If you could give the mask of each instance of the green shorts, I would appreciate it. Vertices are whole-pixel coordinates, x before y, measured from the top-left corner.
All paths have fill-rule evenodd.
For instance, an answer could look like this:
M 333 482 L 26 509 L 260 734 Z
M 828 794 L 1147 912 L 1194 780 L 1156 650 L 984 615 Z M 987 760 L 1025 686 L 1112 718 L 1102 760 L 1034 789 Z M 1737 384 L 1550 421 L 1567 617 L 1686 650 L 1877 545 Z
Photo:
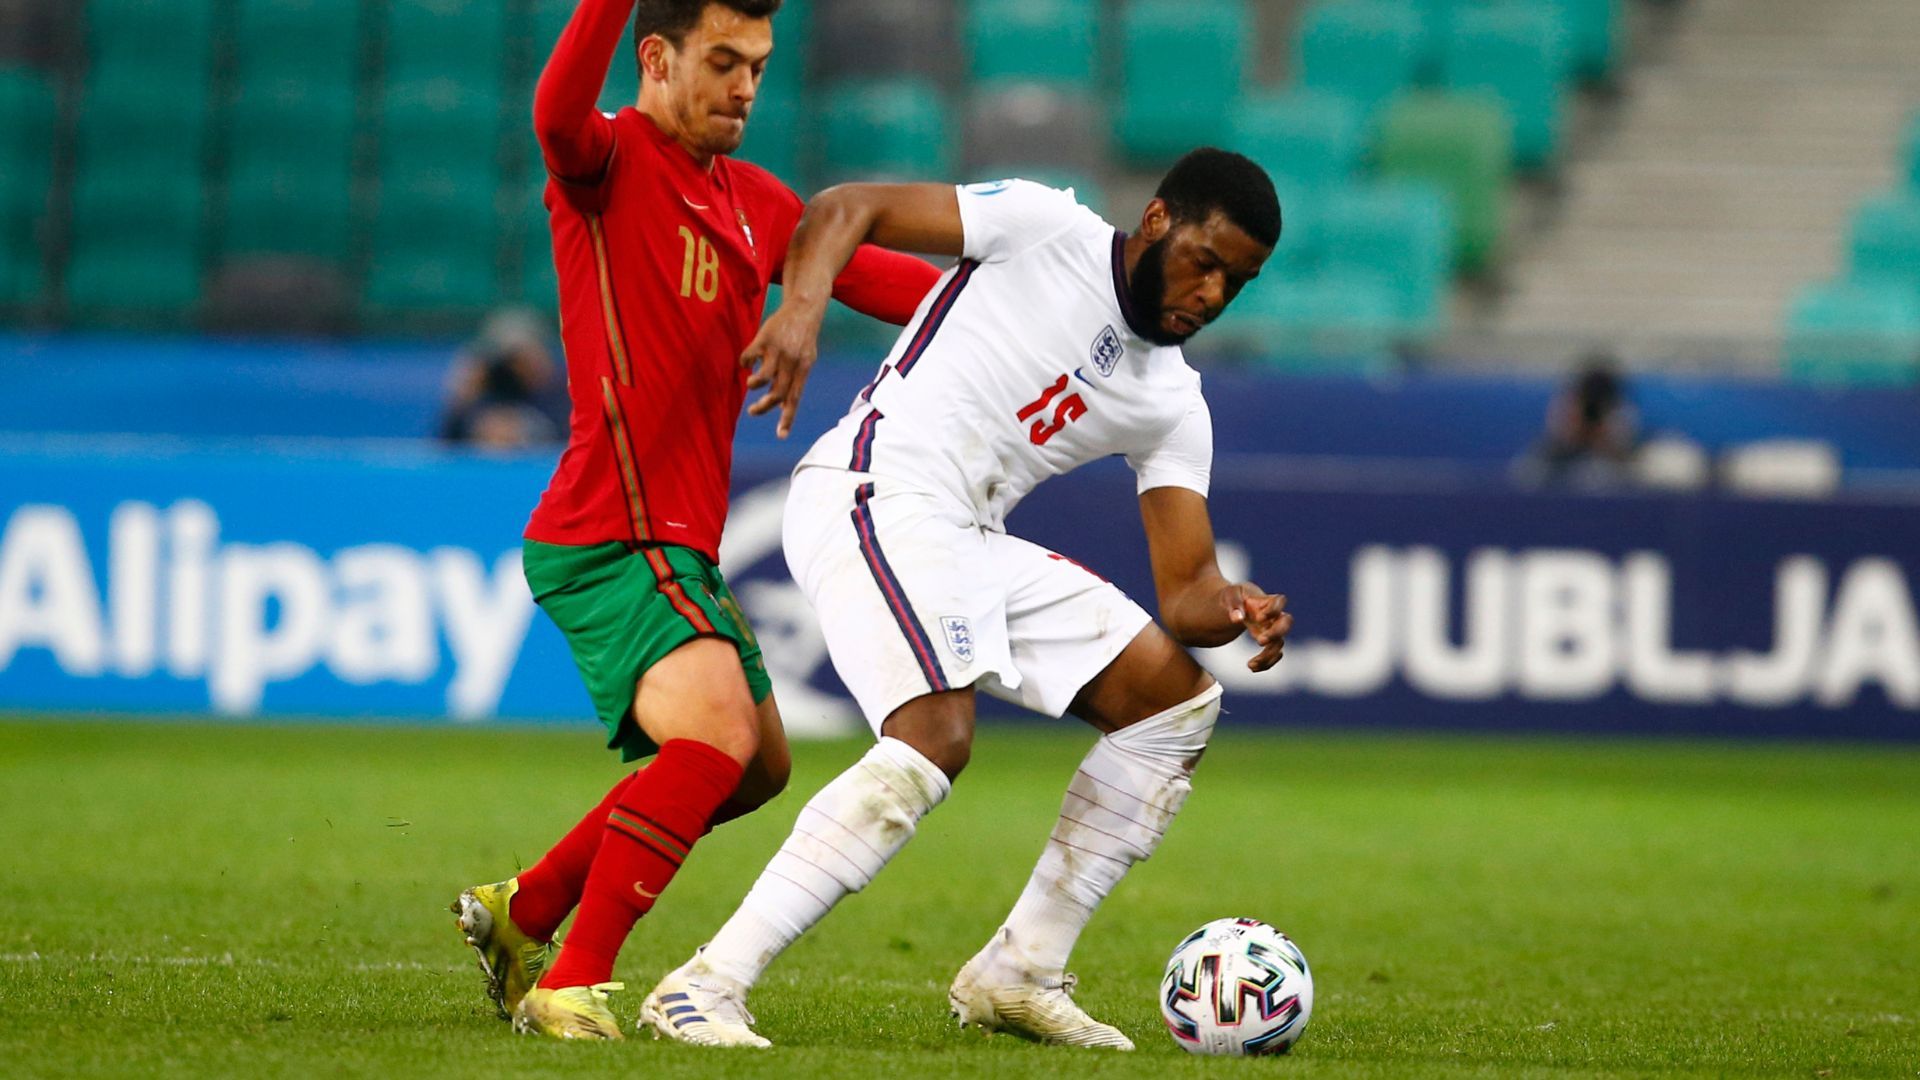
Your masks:
M 658 747 L 639 729 L 630 711 L 641 675 L 676 648 L 698 637 L 721 637 L 736 645 L 754 702 L 764 701 L 773 691 L 756 638 L 718 568 L 701 553 L 683 546 L 665 545 L 635 549 L 619 542 L 577 547 L 528 541 L 523 544 L 523 570 L 535 600 L 559 627 L 567 641 L 599 717 L 609 732 L 608 749 L 619 749 L 625 762 L 653 754 Z

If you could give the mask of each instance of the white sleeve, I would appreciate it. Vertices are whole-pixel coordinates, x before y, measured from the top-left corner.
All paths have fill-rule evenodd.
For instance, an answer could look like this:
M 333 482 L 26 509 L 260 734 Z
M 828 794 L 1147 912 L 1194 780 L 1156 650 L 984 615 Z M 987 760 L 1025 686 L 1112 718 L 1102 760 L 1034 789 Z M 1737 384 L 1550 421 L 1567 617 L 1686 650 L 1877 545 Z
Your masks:
M 1213 453 L 1213 435 L 1210 412 L 1205 400 L 1196 387 L 1187 412 L 1159 445 L 1143 452 L 1127 455 L 1126 460 L 1136 473 L 1138 494 L 1160 487 L 1179 487 L 1195 491 L 1204 497 L 1208 494 Z
M 1058 235 L 1087 213 L 1070 193 L 1027 180 L 1014 179 L 958 186 L 957 193 L 963 228 L 963 256 L 978 263 L 988 263 L 1009 259 L 1029 248 Z

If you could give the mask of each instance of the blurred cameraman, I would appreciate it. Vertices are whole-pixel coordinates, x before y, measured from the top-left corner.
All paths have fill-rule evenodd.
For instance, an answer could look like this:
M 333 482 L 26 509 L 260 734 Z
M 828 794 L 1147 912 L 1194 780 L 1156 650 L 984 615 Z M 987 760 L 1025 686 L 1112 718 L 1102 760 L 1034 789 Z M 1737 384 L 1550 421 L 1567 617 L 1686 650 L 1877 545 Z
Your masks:
M 507 309 L 488 316 L 477 338 L 456 361 L 449 374 L 446 404 L 438 430 L 441 440 L 492 449 L 521 449 L 564 442 L 567 425 L 567 399 L 562 377 L 550 347 L 546 323 L 534 312 L 524 309 Z

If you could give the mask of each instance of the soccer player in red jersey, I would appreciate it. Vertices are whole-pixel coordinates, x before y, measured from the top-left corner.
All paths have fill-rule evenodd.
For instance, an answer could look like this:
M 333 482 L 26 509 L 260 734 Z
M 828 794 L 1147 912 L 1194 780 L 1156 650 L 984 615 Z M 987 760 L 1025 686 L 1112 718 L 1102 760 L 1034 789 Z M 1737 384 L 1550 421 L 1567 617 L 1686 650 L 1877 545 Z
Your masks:
M 562 1037 L 620 1038 L 606 995 L 619 947 L 711 826 L 750 811 L 782 790 L 790 766 L 783 729 L 754 635 L 715 565 L 728 501 L 732 440 L 748 384 L 740 357 L 758 329 L 768 287 L 778 279 L 803 201 L 770 173 L 727 156 L 738 148 L 772 47 L 771 20 L 781 0 L 582 0 L 538 83 L 533 117 L 544 157 L 572 408 L 569 443 L 525 533 L 525 570 L 535 598 L 564 632 L 613 747 L 628 761 L 655 754 L 651 765 L 623 780 L 535 866 L 510 881 L 468 889 L 452 907 L 488 978 L 489 993 L 518 1030 Z M 939 275 L 921 260 L 867 247 L 835 282 L 835 297 L 866 314 L 904 325 Z M 595 104 L 631 11 L 642 84 L 638 106 L 607 117 Z M 549 967 L 554 930 L 577 907 L 573 928 Z

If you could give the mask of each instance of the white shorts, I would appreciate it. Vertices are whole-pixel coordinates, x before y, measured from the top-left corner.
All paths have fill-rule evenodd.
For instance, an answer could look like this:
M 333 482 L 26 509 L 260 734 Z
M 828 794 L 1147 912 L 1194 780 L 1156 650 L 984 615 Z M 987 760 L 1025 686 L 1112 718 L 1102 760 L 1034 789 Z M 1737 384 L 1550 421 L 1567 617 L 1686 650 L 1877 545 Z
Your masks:
M 1028 541 L 982 528 L 949 499 L 859 473 L 827 467 L 805 467 L 795 473 L 784 512 L 783 545 L 788 567 L 819 618 L 833 665 L 875 732 L 895 709 L 914 698 L 938 691 L 971 687 L 1048 716 L 1063 716 L 1080 690 L 1112 662 L 1152 618 L 1114 585 L 1069 559 Z

